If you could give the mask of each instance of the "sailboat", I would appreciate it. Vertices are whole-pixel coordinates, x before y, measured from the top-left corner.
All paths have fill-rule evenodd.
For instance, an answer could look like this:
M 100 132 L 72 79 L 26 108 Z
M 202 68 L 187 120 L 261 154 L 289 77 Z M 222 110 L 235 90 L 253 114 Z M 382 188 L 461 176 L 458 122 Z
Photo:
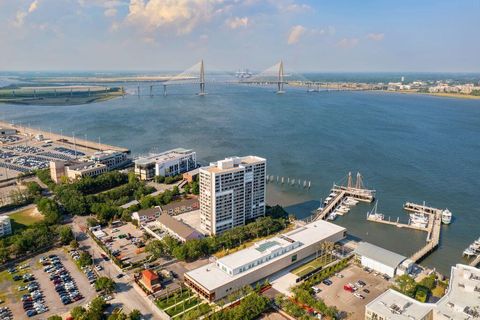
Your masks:
M 384 215 L 380 213 L 377 213 L 378 201 L 379 200 L 377 200 L 374 205 L 373 209 L 367 213 L 367 217 L 370 218 L 377 220 L 382 220 L 384 219 Z

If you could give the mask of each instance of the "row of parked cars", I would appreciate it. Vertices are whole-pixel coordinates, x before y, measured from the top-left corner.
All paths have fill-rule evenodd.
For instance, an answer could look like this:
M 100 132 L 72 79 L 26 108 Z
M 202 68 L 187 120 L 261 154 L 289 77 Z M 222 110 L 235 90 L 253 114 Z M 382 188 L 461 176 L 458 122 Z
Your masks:
M 13 316 L 11 310 L 7 307 L 0 307 L 0 319 L 5 320 L 12 320 L 13 318 Z
M 343 290 L 353 293 L 354 296 L 360 299 L 365 299 L 365 296 L 360 293 L 360 290 L 367 294 L 371 292 L 368 289 L 364 288 L 366 285 L 365 281 L 359 280 L 353 284 L 351 283 L 345 284 L 343 288 L 345 289 Z
M 30 279 L 27 285 L 19 287 L 19 291 L 28 290 L 29 293 L 22 295 L 21 299 L 23 306 L 25 312 L 28 317 L 32 317 L 38 314 L 41 314 L 48 311 L 48 308 L 45 303 L 43 293 L 37 281 L 36 282 L 34 278 L 31 274 L 27 274 L 23 277 L 28 276 L 26 279 Z
M 78 290 L 77 286 L 74 279 L 71 276 L 68 270 L 66 270 L 62 263 L 57 255 L 50 255 L 50 256 L 41 258 L 40 261 L 44 267 L 44 271 L 49 274 L 49 278 L 55 286 L 55 290 L 58 294 L 62 303 L 66 305 L 79 300 L 84 299 L 82 295 Z

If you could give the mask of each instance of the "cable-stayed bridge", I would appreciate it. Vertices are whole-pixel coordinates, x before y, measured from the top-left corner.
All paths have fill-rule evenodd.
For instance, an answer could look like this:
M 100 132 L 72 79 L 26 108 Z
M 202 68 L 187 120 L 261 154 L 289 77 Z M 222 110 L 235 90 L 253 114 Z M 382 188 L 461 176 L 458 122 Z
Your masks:
M 185 70 L 164 80 L 155 83 L 151 82 L 146 82 L 138 83 L 135 94 L 139 96 L 152 96 L 159 95 L 159 89 L 163 96 L 168 95 L 170 87 L 182 85 L 192 85 L 198 88 L 196 94 L 200 96 L 204 96 L 208 94 L 208 87 L 214 84 L 231 85 L 242 85 L 271 86 L 276 88 L 276 93 L 281 94 L 285 93 L 284 87 L 290 83 L 308 83 L 312 82 L 300 74 L 291 72 L 285 72 L 283 60 L 266 69 L 256 74 L 241 72 L 231 73 L 233 72 L 206 72 L 204 61 L 202 60 Z

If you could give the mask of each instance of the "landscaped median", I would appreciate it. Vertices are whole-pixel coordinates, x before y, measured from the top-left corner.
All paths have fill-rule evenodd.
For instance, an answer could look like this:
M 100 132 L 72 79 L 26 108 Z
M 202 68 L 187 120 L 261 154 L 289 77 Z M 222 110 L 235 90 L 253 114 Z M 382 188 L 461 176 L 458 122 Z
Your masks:
M 171 317 L 171 319 L 186 320 L 190 320 L 197 319 L 211 311 L 212 307 L 206 302 L 193 293 L 189 288 L 182 288 L 182 289 L 159 299 L 155 300 L 156 306 Z

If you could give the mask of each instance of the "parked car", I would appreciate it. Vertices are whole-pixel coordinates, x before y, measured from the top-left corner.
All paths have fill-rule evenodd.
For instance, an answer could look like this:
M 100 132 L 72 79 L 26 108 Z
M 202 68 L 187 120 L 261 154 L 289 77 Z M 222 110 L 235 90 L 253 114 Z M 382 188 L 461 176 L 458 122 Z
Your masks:
M 329 286 L 334 283 L 332 281 L 328 279 L 324 279 L 322 282 L 324 284 L 328 286 Z

